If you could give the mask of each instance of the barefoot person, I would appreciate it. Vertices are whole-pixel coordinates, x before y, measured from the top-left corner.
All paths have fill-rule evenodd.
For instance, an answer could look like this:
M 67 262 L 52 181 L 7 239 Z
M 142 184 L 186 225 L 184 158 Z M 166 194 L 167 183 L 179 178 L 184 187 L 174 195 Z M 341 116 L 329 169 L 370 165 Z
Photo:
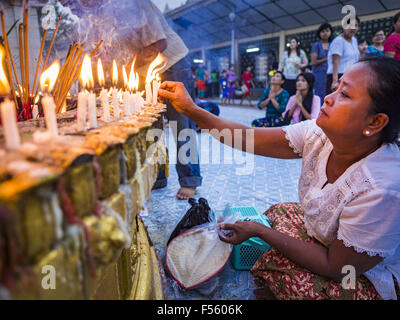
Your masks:
M 384 57 L 373 57 L 359 62 L 348 68 L 340 79 L 334 92 L 326 96 L 318 118 L 279 128 L 251 128 L 213 115 L 196 106 L 181 83 L 164 82 L 159 93 L 160 98 L 170 101 L 176 110 L 188 116 L 202 128 L 236 131 L 242 130 L 242 142 L 239 149 L 246 150 L 246 131 L 253 131 L 254 135 L 251 139 L 255 154 L 284 159 L 302 158 L 302 170 L 299 182 L 299 203 L 283 203 L 272 206 L 266 213 L 271 221 L 272 229 L 251 221 L 239 221 L 234 224 L 221 224 L 221 229 L 234 231 L 232 236 L 220 239 L 233 244 L 238 244 L 252 237 L 259 237 L 272 246 L 256 263 L 251 270 L 257 284 L 265 289 L 255 291 L 264 298 L 293 299 L 398 299 L 400 276 L 400 151 L 395 142 L 399 134 L 400 122 L 399 104 L 400 98 L 400 62 Z M 343 283 L 343 269 L 354 271 L 354 279 Z

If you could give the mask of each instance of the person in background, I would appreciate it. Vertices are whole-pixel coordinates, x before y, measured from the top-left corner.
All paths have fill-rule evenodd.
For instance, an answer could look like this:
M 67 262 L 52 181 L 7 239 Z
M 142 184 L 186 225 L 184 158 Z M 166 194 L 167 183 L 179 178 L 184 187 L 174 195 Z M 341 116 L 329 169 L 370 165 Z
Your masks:
M 300 48 L 298 38 L 292 37 L 289 43 L 289 47 L 287 49 L 284 53 L 279 64 L 279 71 L 282 71 L 286 79 L 284 85 L 284 89 L 288 91 L 290 95 L 295 94 L 296 90 L 296 77 L 301 73 L 301 69 L 308 65 L 308 60 L 306 55 L 304 51 Z
M 368 41 L 364 38 L 360 38 L 360 40 L 358 42 L 359 55 L 359 59 L 363 59 L 366 55 L 367 49 L 368 51 L 368 45 L 369 47 Z
M 365 56 L 383 56 L 383 52 L 385 39 L 385 33 L 383 29 L 377 29 L 373 34 L 372 40 L 372 44 L 368 46 L 368 48 L 366 52 L 365 51 Z
M 205 71 L 204 66 L 203 64 L 199 64 L 198 68 L 196 70 L 196 75 L 197 91 L 197 95 L 199 99 L 205 99 L 206 90 L 207 88 L 206 83 L 208 79 L 208 75 L 206 69 Z
M 320 111 L 321 105 L 319 96 L 314 95 L 313 91 L 315 79 L 312 73 L 302 73 L 297 76 L 296 83 L 296 94 L 290 97 L 285 110 L 282 116 L 293 124 L 298 123 L 305 120 L 314 119 L 318 117 Z
M 345 71 L 348 68 L 359 60 L 359 52 L 357 39 L 355 37 L 358 31 L 358 26 L 360 22 L 359 18 L 357 16 L 353 30 L 351 23 L 349 27 L 343 29 L 342 33 L 335 38 L 330 45 L 328 53 L 328 64 L 326 86 L 326 94 L 331 93 L 336 86 L 338 81 Z
M 288 92 L 284 89 L 282 87 L 285 81 L 284 75 L 279 71 L 275 72 L 270 81 L 270 88 L 265 89 L 262 96 L 259 100 L 257 105 L 259 109 L 266 108 L 266 113 L 264 118 L 256 119 L 252 122 L 252 127 L 279 127 L 284 125 L 282 114 L 284 112 L 290 96 Z
M 218 74 L 217 70 L 214 69 L 211 73 L 210 75 L 212 82 L 212 97 L 218 97 L 219 95 L 219 83 Z
M 229 92 L 228 83 L 227 74 L 226 70 L 223 70 L 221 76 L 219 80 L 219 85 L 221 97 L 221 104 L 225 104 L 226 103 L 228 98 L 229 98 Z
M 230 65 L 229 70 L 227 73 L 228 87 L 228 103 L 230 103 L 234 105 L 234 100 L 236 96 L 236 92 L 235 92 L 237 85 L 237 80 L 234 64 Z
M 250 89 L 251 87 L 255 88 L 255 85 L 253 81 L 253 76 L 251 72 L 252 68 L 251 66 L 247 66 L 246 70 L 245 71 L 242 75 L 242 79 L 243 83 L 247 88 L 247 90 L 243 95 L 241 99 L 240 105 L 244 104 L 243 103 L 244 98 L 247 98 L 249 102 L 250 107 L 252 107 L 252 105 L 250 97 Z
M 328 66 L 327 59 L 330 43 L 333 37 L 333 30 L 332 26 L 328 23 L 324 23 L 319 26 L 316 34 L 319 41 L 315 42 L 312 46 L 311 53 L 311 58 L 312 72 L 315 78 L 314 93 L 320 97 L 322 103 L 324 98 L 326 94 L 326 78 L 327 70 Z
M 384 48 L 383 52 L 385 56 L 392 58 L 393 58 L 400 61 L 400 12 L 398 12 L 393 18 L 391 29 L 390 29 L 388 38 L 387 39 L 384 44 Z
M 141 77 L 145 77 L 151 62 L 161 53 L 166 63 L 160 74 L 162 81 L 179 81 L 187 87 L 190 95 L 194 98 L 193 81 L 190 61 L 188 57 L 189 51 L 184 42 L 170 26 L 165 17 L 153 2 L 149 0 L 121 1 L 109 1 L 103 0 L 89 1 L 61 0 L 61 4 L 70 7 L 71 11 L 79 17 L 79 24 L 76 29 L 77 40 L 85 39 L 89 50 L 91 44 L 95 46 L 100 40 L 105 40 L 97 53 L 101 56 L 105 66 L 110 65 L 113 57 L 118 61 L 131 62 L 136 55 L 135 69 Z M 198 156 L 197 141 L 190 141 L 189 137 L 183 141 L 177 140 L 176 156 L 177 160 L 176 168 L 180 187 L 176 194 L 176 198 L 181 200 L 188 199 L 194 196 L 197 187 L 201 185 L 202 181 Z M 195 123 L 175 110 L 168 102 L 165 115 L 170 123 L 176 123 L 176 137 L 185 129 L 196 129 Z M 153 187 L 155 189 L 164 188 L 167 184 L 166 170 L 161 170 Z M 188 162 L 180 162 L 179 151 L 185 149 L 189 157 L 196 154 L 198 159 Z M 113 36 L 106 42 L 105 36 Z M 71 35 L 75 33 L 71 30 Z

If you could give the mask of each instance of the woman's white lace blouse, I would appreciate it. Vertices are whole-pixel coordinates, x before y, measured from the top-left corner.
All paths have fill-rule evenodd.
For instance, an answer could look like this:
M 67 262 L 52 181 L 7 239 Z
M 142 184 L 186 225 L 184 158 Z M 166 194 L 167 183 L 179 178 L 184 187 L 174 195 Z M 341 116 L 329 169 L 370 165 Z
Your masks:
M 332 184 L 327 184 L 326 167 L 328 159 L 333 147 L 330 141 L 321 129 L 316 124 L 316 120 L 307 120 L 291 126 L 282 127 L 290 146 L 297 153 L 302 156 L 302 169 L 298 187 L 300 202 L 305 214 L 305 226 L 309 235 L 317 239 L 327 247 L 336 239 L 342 240 L 345 245 L 360 253 L 364 252 L 371 256 L 379 255 L 385 259 L 364 274 L 373 284 L 383 299 L 397 299 L 392 274 L 400 284 L 400 151 L 396 144 L 385 144 L 365 158 L 352 165 Z

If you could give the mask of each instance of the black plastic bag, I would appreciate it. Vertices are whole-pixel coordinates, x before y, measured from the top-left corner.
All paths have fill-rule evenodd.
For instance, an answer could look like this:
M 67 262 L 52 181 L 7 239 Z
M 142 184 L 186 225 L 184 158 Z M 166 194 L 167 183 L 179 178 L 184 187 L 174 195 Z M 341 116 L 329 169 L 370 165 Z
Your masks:
M 211 209 L 208 204 L 207 200 L 203 198 L 199 198 L 198 203 L 195 198 L 191 198 L 187 201 L 191 204 L 191 207 L 186 213 L 176 226 L 171 234 L 169 239 L 167 245 L 169 244 L 171 240 L 180 234 L 196 226 L 211 222 Z

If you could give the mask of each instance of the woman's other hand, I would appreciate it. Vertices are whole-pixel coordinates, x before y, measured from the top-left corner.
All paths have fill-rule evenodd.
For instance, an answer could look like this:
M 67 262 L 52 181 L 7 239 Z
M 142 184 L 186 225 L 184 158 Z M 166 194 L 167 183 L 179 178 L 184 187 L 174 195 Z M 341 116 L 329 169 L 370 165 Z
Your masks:
M 222 224 L 218 227 L 222 230 L 233 230 L 233 235 L 224 237 L 220 236 L 221 241 L 235 245 L 239 244 L 247 240 L 252 237 L 260 235 L 266 227 L 258 222 L 252 221 L 238 221 L 233 224 Z
M 190 110 L 195 106 L 193 101 L 191 97 L 187 91 L 183 83 L 179 82 L 166 81 L 162 83 L 158 92 L 158 96 L 164 101 L 165 100 L 169 101 L 177 111 L 181 113 L 186 114 L 190 113 Z

